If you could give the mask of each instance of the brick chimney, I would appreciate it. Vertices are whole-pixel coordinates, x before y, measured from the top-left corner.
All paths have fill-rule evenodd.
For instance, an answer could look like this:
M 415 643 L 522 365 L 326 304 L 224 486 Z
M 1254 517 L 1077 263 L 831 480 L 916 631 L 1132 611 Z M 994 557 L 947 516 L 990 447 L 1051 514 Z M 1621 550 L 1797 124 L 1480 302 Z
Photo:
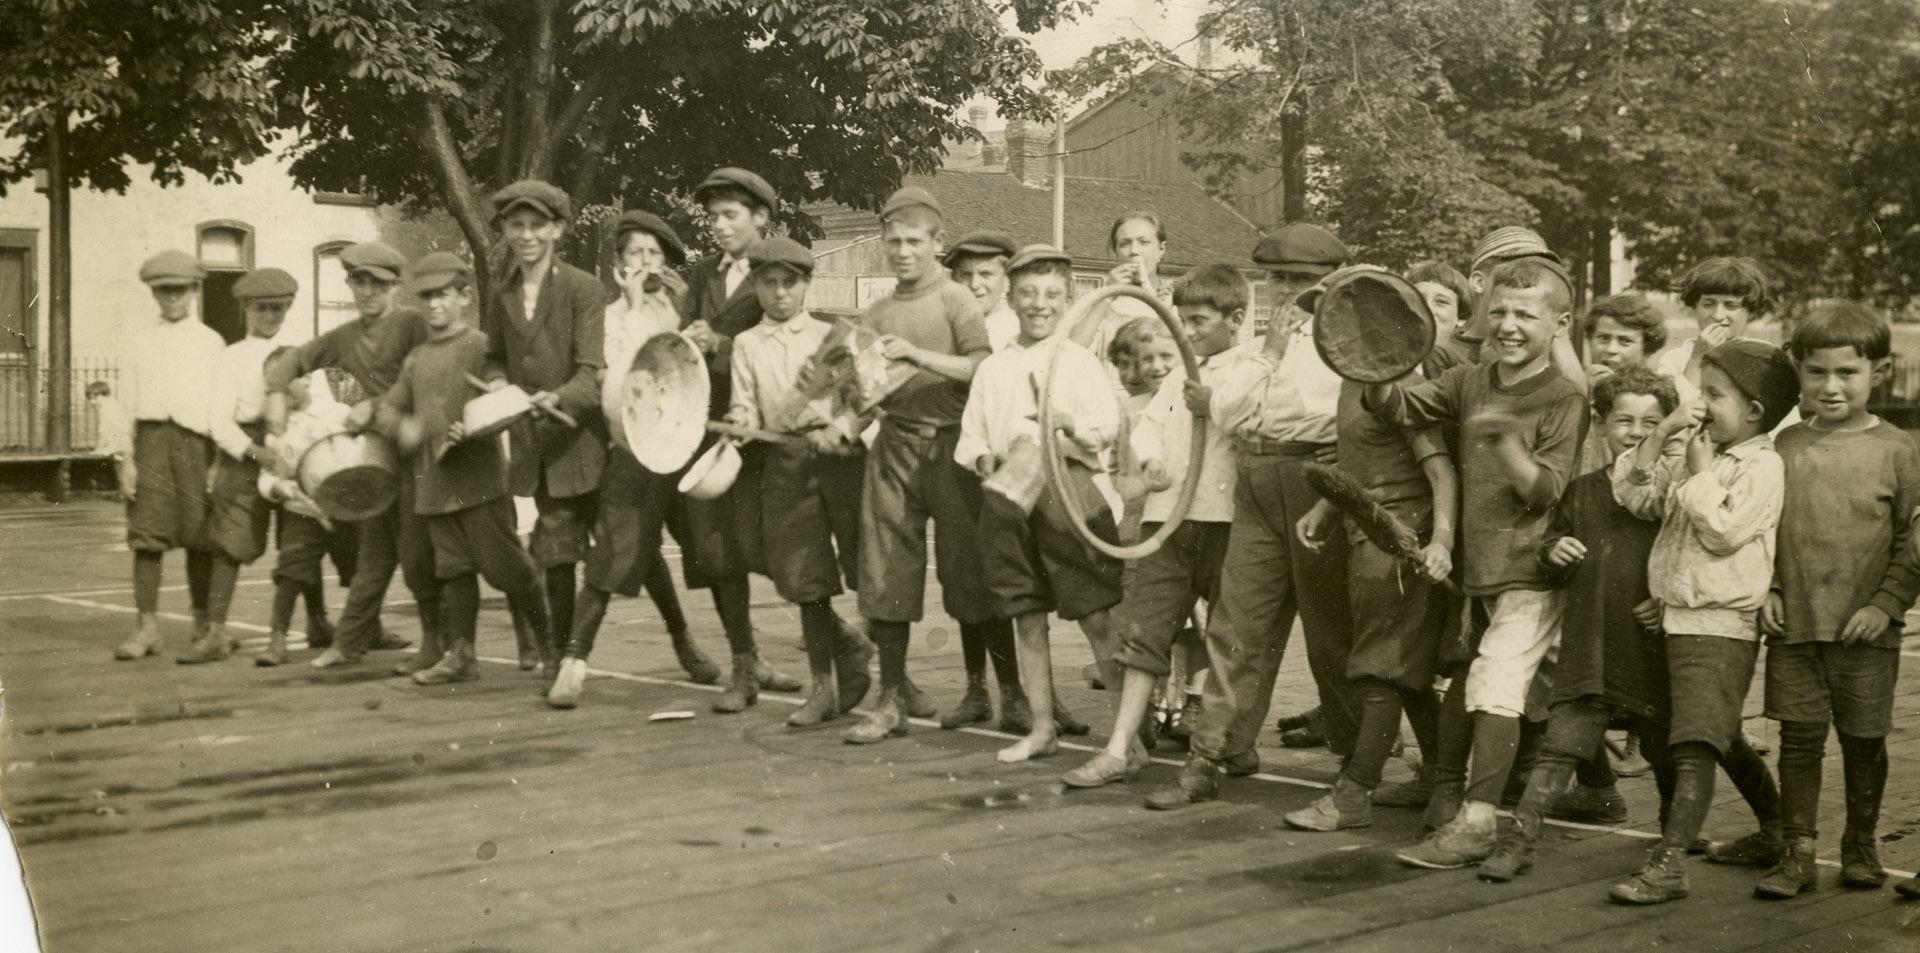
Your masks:
M 1005 131 L 1007 172 L 1029 187 L 1040 188 L 1050 187 L 1052 166 L 1050 138 L 1044 135 L 1041 129 L 1029 125 L 1025 120 L 1016 118 L 1008 121 Z

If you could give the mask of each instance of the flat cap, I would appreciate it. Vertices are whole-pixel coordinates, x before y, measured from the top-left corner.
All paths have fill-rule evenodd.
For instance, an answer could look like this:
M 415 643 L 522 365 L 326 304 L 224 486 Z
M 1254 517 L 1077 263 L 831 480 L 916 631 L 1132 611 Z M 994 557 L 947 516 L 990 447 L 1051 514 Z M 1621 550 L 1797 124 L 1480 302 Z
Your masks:
M 1497 228 L 1482 237 L 1476 245 L 1469 271 L 1481 271 L 1489 264 L 1521 257 L 1541 257 L 1550 259 L 1557 263 L 1561 261 L 1559 256 L 1551 251 L 1538 233 L 1524 226 L 1511 225 Z
M 1055 262 L 1071 267 L 1073 261 L 1070 255 L 1063 251 L 1050 245 L 1042 244 L 1030 244 L 1021 248 L 1010 261 L 1007 269 L 1010 274 L 1042 263 Z
M 298 292 L 298 282 L 292 275 L 282 269 L 269 267 L 249 271 L 236 281 L 232 288 L 233 297 L 237 300 L 284 298 L 292 298 Z
M 1004 232 L 988 230 L 978 230 L 968 233 L 946 251 L 941 262 L 950 268 L 963 256 L 998 255 L 1010 257 L 1016 253 L 1017 247 L 1012 237 Z
M 354 244 L 341 251 L 338 257 L 349 275 L 364 272 L 384 281 L 398 281 L 406 265 L 405 257 L 392 247 L 376 241 Z
M 142 282 L 151 285 L 196 283 L 202 281 L 206 273 L 203 265 L 193 256 L 179 250 L 166 250 L 156 254 L 145 261 L 139 269 L 139 277 Z
M 471 267 L 460 257 L 450 252 L 432 252 L 413 263 L 406 289 L 409 293 L 419 295 L 443 288 L 454 282 L 458 277 L 471 274 Z
M 708 191 L 719 188 L 736 188 L 745 192 L 770 211 L 778 204 L 778 193 L 764 178 L 748 170 L 736 167 L 722 167 L 713 171 L 693 191 L 695 202 L 704 204 Z
M 906 186 L 895 191 L 884 204 L 879 217 L 884 221 L 900 211 L 917 206 L 928 208 L 937 215 L 944 215 L 943 211 L 937 199 L 924 189 L 916 186 Z
M 653 235 L 657 240 L 668 261 L 675 266 L 683 265 L 686 260 L 685 246 L 673 228 L 662 218 L 646 211 L 632 210 L 622 214 L 615 224 L 616 249 L 623 245 L 625 236 L 634 232 L 642 232 Z
M 1326 228 L 1308 223 L 1289 223 L 1271 232 L 1258 243 L 1252 255 L 1252 261 L 1273 271 L 1301 274 L 1317 277 L 1326 275 L 1345 262 L 1349 254 L 1345 245 Z
M 751 267 L 754 272 L 770 267 L 787 267 L 804 276 L 811 277 L 814 270 L 814 259 L 809 249 L 793 239 L 783 236 L 772 236 L 757 244 L 750 255 Z
M 565 191 L 545 181 L 533 179 L 522 179 L 506 186 L 493 194 L 494 216 L 496 220 L 521 207 L 530 208 L 550 219 L 569 223 L 574 215 L 571 200 Z

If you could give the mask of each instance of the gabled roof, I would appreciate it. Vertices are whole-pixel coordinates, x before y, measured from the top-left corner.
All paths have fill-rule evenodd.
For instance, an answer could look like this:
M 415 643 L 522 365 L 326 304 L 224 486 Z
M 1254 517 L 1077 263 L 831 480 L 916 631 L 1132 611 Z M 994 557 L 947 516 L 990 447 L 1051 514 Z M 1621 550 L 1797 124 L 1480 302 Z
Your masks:
M 1251 269 L 1250 255 L 1260 236 L 1253 225 L 1193 183 L 1165 183 L 1069 177 L 1066 192 L 1066 250 L 1079 265 L 1110 267 L 1118 262 L 1106 245 L 1112 223 L 1124 212 L 1141 208 L 1155 212 L 1170 237 L 1164 265 L 1177 270 L 1220 260 Z M 1049 187 L 1032 187 L 1005 172 L 942 170 L 930 175 L 908 175 L 903 184 L 926 188 L 944 207 L 946 236 L 953 239 L 971 230 L 991 228 L 1009 232 L 1021 244 L 1052 241 L 1052 193 Z M 824 240 L 853 239 L 878 234 L 877 215 L 834 203 L 806 209 L 822 227 Z

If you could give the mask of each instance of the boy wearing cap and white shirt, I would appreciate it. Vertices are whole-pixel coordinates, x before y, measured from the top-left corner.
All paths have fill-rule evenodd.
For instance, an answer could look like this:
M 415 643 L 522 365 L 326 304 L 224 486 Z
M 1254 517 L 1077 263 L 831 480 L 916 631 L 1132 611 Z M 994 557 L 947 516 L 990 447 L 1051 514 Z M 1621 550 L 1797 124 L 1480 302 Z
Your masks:
M 199 261 L 183 252 L 168 250 L 149 258 L 139 269 L 140 280 L 149 286 L 159 310 L 158 318 L 137 323 L 124 381 L 132 447 L 111 448 L 121 453 L 120 487 L 128 503 L 128 546 L 134 554 L 133 579 L 138 620 L 134 634 L 114 650 L 116 659 L 131 660 L 156 652 L 160 639 L 157 611 L 163 555 L 170 549 L 185 548 L 196 644 L 205 641 L 209 579 L 213 558 L 204 541 L 208 471 L 214 449 L 210 437 L 211 401 L 205 378 L 219 363 L 225 344 L 220 335 L 193 316 L 193 304 L 205 272 Z
M 987 624 L 962 626 L 961 639 L 968 688 L 958 706 L 940 717 L 941 728 L 951 729 L 992 720 L 993 711 L 986 684 L 986 662 L 991 656 L 1002 699 L 1000 730 L 1023 735 L 1031 728 L 1031 711 L 1021 685 L 1011 620 L 997 620 Z M 974 231 L 962 237 L 942 258 L 953 280 L 969 290 L 985 313 L 983 320 L 991 348 L 995 353 L 1007 348 L 1019 333 L 1019 321 L 1008 302 L 1007 264 L 1017 250 L 1012 238 L 1001 231 Z
M 218 449 L 209 486 L 210 507 L 206 534 L 214 556 L 208 594 L 208 630 L 178 662 L 185 664 L 215 661 L 228 657 L 235 641 L 225 635 L 224 628 L 241 565 L 250 564 L 264 552 L 272 508 L 256 491 L 261 466 L 273 462 L 273 455 L 265 444 L 266 428 L 261 416 L 265 397 L 264 365 L 298 288 L 295 278 L 279 268 L 264 268 L 248 272 L 236 281 L 231 292 L 244 308 L 248 337 L 225 348 L 213 377 L 210 416 L 210 432 Z
M 805 432 L 806 445 L 771 444 L 764 449 L 763 478 L 758 485 L 761 541 L 768 572 L 780 596 L 799 607 L 802 632 L 812 683 L 806 702 L 787 719 L 788 726 L 808 728 L 856 705 L 870 687 L 869 654 L 840 652 L 842 626 L 829 601 L 857 576 L 863 447 L 812 414 L 800 383 L 834 326 L 809 315 L 804 305 L 814 265 L 810 250 L 789 239 L 775 236 L 762 242 L 755 251 L 749 279 L 764 315 L 761 323 L 736 335 L 731 356 L 732 393 L 728 421 L 737 426 L 786 433 Z
M 1063 440 L 1069 486 L 1095 535 L 1112 541 L 1118 538 L 1111 487 L 1100 485 L 1106 474 L 1104 455 L 1119 429 L 1119 412 L 1104 366 L 1093 354 L 1056 331 L 1072 297 L 1072 258 L 1044 244 L 1023 248 L 1009 263 L 1010 293 L 1022 330 L 1012 345 L 982 361 L 968 396 L 952 458 L 987 479 L 1013 460 L 1021 443 Z M 1111 687 L 1117 694 L 1122 680 L 1112 669 L 1113 640 L 1107 611 L 1121 600 L 1121 562 L 1081 540 L 1070 513 L 1051 487 L 1042 487 L 1030 513 L 999 492 L 984 492 L 978 531 L 986 585 L 995 614 L 1016 620 L 1019 651 L 1033 713 L 1029 734 L 995 755 L 1004 764 L 1047 756 L 1057 751 L 1048 616 L 1057 611 L 1063 619 L 1079 622 Z M 1040 379 L 1055 365 L 1048 395 L 1059 435 L 1042 434 L 1038 428 Z M 1146 751 L 1130 738 L 1132 760 L 1144 764 Z
M 474 637 L 479 604 L 478 574 L 523 610 L 540 645 L 550 645 L 547 611 L 537 569 L 519 540 L 506 463 L 497 439 L 464 440 L 463 408 L 474 392 L 468 378 L 479 376 L 494 358 L 488 336 L 462 322 L 469 301 L 470 273 L 458 256 L 438 251 L 415 262 L 407 291 L 419 295 L 428 310 L 426 320 L 431 336 L 409 356 L 396 380 L 379 400 L 373 425 L 410 457 L 410 481 L 416 485 L 412 503 L 426 524 L 443 614 L 444 651 L 435 665 L 412 674 L 413 681 L 423 686 L 477 678 Z
M 660 553 L 661 531 L 680 502 L 675 476 L 656 474 L 640 465 L 626 443 L 621 421 L 608 419 L 610 443 L 583 581 L 574 606 L 572 629 L 566 633 L 559 674 L 548 694 L 548 705 L 565 710 L 577 706 L 583 694 L 588 660 L 612 595 L 636 596 L 644 586 L 665 622 L 679 662 L 695 684 L 713 684 L 721 671 L 691 642 L 669 570 Z M 603 382 L 603 404 L 606 388 L 620 388 L 639 348 L 656 335 L 675 333 L 682 323 L 675 302 L 688 286 L 671 268 L 685 263 L 685 249 L 676 233 L 663 219 L 642 210 L 623 213 L 615 228 L 615 247 L 619 255 L 620 297 L 605 308 L 604 329 L 609 378 Z M 689 548 L 686 561 L 689 578 L 697 579 L 699 567 Z
M 348 246 L 340 255 L 359 317 L 272 358 L 266 363 L 263 414 L 269 434 L 283 434 L 288 413 L 286 392 L 293 380 L 335 366 L 348 372 L 367 398 L 350 412 L 349 428 L 363 429 L 371 420 L 374 401 L 392 385 L 409 353 L 429 335 L 422 312 L 396 303 L 396 294 L 405 259 L 394 249 L 375 241 Z M 423 523 L 417 519 L 411 503 L 412 481 L 401 479 L 399 497 L 389 510 L 359 522 L 356 568 L 336 630 L 337 641 L 317 643 L 310 631 L 309 646 L 326 649 L 310 663 L 319 668 L 356 663 L 369 649 L 402 648 L 408 643 L 388 636 L 380 624 L 380 610 L 396 565 L 415 599 L 423 634 L 419 651 L 395 669 L 403 675 L 432 664 L 438 657 L 439 605 L 434 593 L 431 553 Z
M 535 562 L 544 569 L 545 594 L 551 610 L 552 634 L 572 631 L 576 567 L 587 555 L 608 440 L 600 411 L 600 375 L 604 370 L 604 290 L 597 278 L 556 258 L 555 247 L 574 215 L 567 193 L 543 180 L 520 180 L 494 193 L 495 225 L 512 253 L 511 263 L 481 311 L 480 328 L 489 341 L 485 378 L 493 390 L 511 383 L 526 389 L 534 406 L 558 410 L 580 424 L 575 429 L 550 414 L 511 428 L 510 482 L 513 495 L 533 498 L 539 513 L 529 544 Z M 555 638 L 538 646 L 547 680 L 557 677 L 561 647 Z
M 1353 617 L 1347 600 L 1345 539 L 1334 538 L 1316 552 L 1300 542 L 1293 530 L 1320 498 L 1305 481 L 1303 466 L 1332 452 L 1341 379 L 1324 364 L 1312 340 L 1312 319 L 1294 300 L 1345 261 L 1346 249 L 1329 231 L 1311 224 L 1294 223 L 1265 237 L 1252 258 L 1269 269 L 1280 312 L 1268 325 L 1260 351 L 1237 363 L 1215 388 L 1190 379 L 1184 386 L 1191 413 L 1209 418 L 1235 443 L 1236 469 L 1232 523 L 1221 573 L 1220 599 L 1209 614 L 1206 637 L 1213 668 L 1203 694 L 1202 716 L 1192 731 L 1190 757 L 1180 776 L 1149 794 L 1147 807 L 1168 811 L 1217 797 L 1219 774 L 1246 775 L 1259 769 L 1254 744 L 1270 703 L 1278 668 L 1296 613 L 1302 624 L 1328 742 L 1336 754 L 1349 754 L 1359 726 L 1345 674 Z

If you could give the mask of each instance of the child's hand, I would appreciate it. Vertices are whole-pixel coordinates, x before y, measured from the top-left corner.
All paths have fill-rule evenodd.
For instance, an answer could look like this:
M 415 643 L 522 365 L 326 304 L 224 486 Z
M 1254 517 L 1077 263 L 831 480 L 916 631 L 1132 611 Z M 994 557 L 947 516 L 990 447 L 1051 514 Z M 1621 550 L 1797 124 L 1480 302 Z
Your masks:
M 1613 376 L 1613 369 L 1604 364 L 1587 364 L 1587 386 L 1591 387 Z
M 1664 612 L 1664 606 L 1658 599 L 1650 598 L 1633 607 L 1633 615 L 1635 619 L 1641 626 L 1649 631 L 1657 634 L 1661 632 Z
M 1130 503 L 1144 499 L 1151 491 L 1145 478 L 1141 475 L 1123 474 L 1113 478 L 1113 484 L 1116 492 L 1123 501 Z
M 753 412 L 745 407 L 736 406 L 730 408 L 725 415 L 725 422 L 734 426 L 744 428 L 752 428 L 756 422 Z
M 880 340 L 883 354 L 890 360 L 901 361 L 914 364 L 919 364 L 921 351 L 917 346 L 906 340 L 894 335 L 885 335 Z
M 1190 378 L 1183 384 L 1183 393 L 1186 406 L 1192 416 L 1197 419 L 1206 419 L 1210 412 L 1212 388 Z
M 1889 627 L 1891 620 L 1888 614 L 1877 607 L 1869 605 L 1860 609 L 1854 613 L 1840 633 L 1841 642 L 1847 644 L 1857 644 L 1870 642 L 1880 637 Z
M 819 453 L 832 456 L 845 456 L 851 453 L 851 447 L 844 442 L 840 434 L 831 427 L 821 427 L 807 431 L 805 435 L 811 447 Z
M 137 485 L 137 468 L 131 457 L 123 457 L 118 462 L 116 471 L 120 491 L 125 500 L 131 503 L 135 500 Z
M 1587 553 L 1587 549 L 1582 541 L 1570 536 L 1565 536 L 1558 539 L 1546 554 L 1545 561 L 1549 566 L 1558 569 L 1565 569 L 1582 561 Z
M 682 333 L 689 339 L 703 352 L 709 354 L 715 353 L 719 349 L 720 337 L 705 320 L 698 320 L 688 325 Z
M 448 443 L 460 443 L 465 437 L 466 433 L 463 422 L 456 421 L 450 424 L 446 437 Z
M 1421 549 L 1419 556 L 1423 569 L 1429 580 L 1436 583 L 1445 580 L 1450 574 L 1452 566 L 1450 550 L 1435 543 L 1429 543 Z
M 1760 615 L 1760 628 L 1763 634 L 1773 636 L 1784 635 L 1784 604 L 1782 595 L 1776 591 L 1770 591 L 1763 605 Z
M 1730 324 L 1716 322 L 1701 329 L 1699 336 L 1705 347 L 1696 347 L 1695 354 L 1704 357 L 1705 353 L 1733 339 Z
M 374 416 L 375 407 L 371 400 L 363 400 L 352 407 L 345 420 L 344 425 L 347 431 L 351 433 L 358 433 L 367 429 L 370 425 Z
M 995 454 L 987 453 L 979 456 L 974 463 L 973 469 L 983 479 L 990 478 L 1000 467 L 1001 461 Z
M 1657 425 L 1653 436 L 1662 440 L 1676 433 L 1698 425 L 1705 417 L 1705 404 L 1696 397 L 1683 401 Z
M 1695 475 L 1708 471 L 1711 467 L 1715 454 L 1715 450 L 1711 435 L 1707 428 L 1701 427 L 1688 442 L 1686 450 L 1686 457 L 1689 473 Z
M 1297 541 L 1310 552 L 1319 552 L 1323 550 L 1328 540 L 1328 535 L 1338 521 L 1337 512 L 1329 505 L 1317 504 L 1296 522 L 1295 529 Z
M 1519 419 L 1509 414 L 1496 411 L 1487 411 L 1475 415 L 1464 422 L 1463 429 L 1468 439 L 1489 444 L 1495 443 L 1508 439 L 1518 439 L 1521 425 Z
M 1145 484 L 1150 491 L 1158 492 L 1168 489 L 1173 485 L 1173 480 L 1166 470 L 1165 466 L 1158 460 L 1147 460 L 1141 469 Z
M 400 420 L 396 429 L 395 442 L 398 448 L 405 454 L 412 454 L 424 440 L 424 430 L 418 419 L 413 417 L 405 417 Z M 452 426 L 459 427 L 463 425 L 457 423 Z

